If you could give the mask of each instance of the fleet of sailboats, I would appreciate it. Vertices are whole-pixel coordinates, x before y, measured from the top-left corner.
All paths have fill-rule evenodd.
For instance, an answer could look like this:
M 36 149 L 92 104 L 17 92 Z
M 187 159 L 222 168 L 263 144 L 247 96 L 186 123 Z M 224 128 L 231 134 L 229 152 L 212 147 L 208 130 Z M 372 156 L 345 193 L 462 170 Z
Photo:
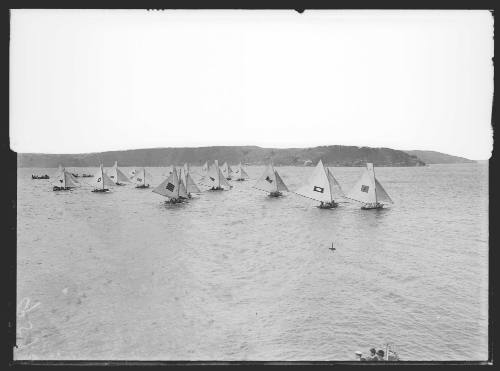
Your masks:
M 392 199 L 389 196 L 378 180 L 376 178 L 374 168 L 372 163 L 366 163 L 366 169 L 359 180 L 345 197 L 353 200 L 362 203 L 362 209 L 379 209 L 384 207 L 388 203 L 393 203 Z
M 288 192 L 289 191 L 287 187 L 276 170 L 274 168 L 272 164 L 270 164 L 261 176 L 253 187 L 270 193 L 269 194 L 270 197 L 278 197 L 282 196 L 282 192 L 284 191 Z
M 325 168 L 321 160 L 320 159 L 317 165 L 305 184 L 294 192 L 295 193 L 301 196 L 316 200 L 320 202 L 319 208 L 328 209 L 333 208 L 338 206 L 338 203 L 334 201 L 344 196 L 343 192 L 338 182 L 328 168 Z
M 329 209 L 337 207 L 340 200 L 344 198 L 356 201 L 362 204 L 361 210 L 380 209 L 393 202 L 389 195 L 376 177 L 373 163 L 367 163 L 366 168 L 358 181 L 348 193 L 344 194 L 342 188 L 330 169 L 326 167 L 320 159 L 304 184 L 292 192 L 298 195 L 320 202 L 318 208 Z M 233 171 L 227 162 L 220 168 L 217 159 L 210 165 L 207 161 L 202 167 L 203 174 L 197 182 L 192 178 L 190 166 L 187 162 L 178 171 L 174 165 L 165 180 L 151 191 L 168 198 L 168 203 L 179 203 L 191 198 L 193 193 L 202 193 L 198 184 L 207 186 L 210 191 L 230 190 L 232 186 L 227 180 L 242 181 L 250 178 L 240 162 Z M 102 163 L 91 181 L 92 192 L 108 192 L 112 186 L 134 182 L 137 188 L 149 188 L 151 176 L 144 168 L 139 168 L 132 171 L 129 177 L 119 169 L 117 161 L 114 166 L 106 172 L 104 172 Z M 271 162 L 252 187 L 267 192 L 270 197 L 279 197 L 289 190 L 278 172 Z M 75 177 L 60 164 L 53 185 L 53 191 L 69 190 L 81 185 Z

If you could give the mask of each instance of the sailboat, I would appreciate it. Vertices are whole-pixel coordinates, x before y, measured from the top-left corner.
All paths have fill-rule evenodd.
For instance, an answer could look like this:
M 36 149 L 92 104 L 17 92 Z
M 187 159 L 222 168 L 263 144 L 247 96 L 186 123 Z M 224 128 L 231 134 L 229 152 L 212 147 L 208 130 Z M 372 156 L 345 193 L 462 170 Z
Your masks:
M 372 163 L 367 163 L 365 172 L 363 174 L 360 179 L 345 197 L 361 203 L 363 204 L 361 209 L 380 209 L 384 207 L 384 203 L 394 203 L 375 176 L 374 168 Z
M 115 163 L 113 167 L 107 172 L 107 174 L 111 180 L 112 179 L 115 183 L 115 184 L 119 186 L 122 185 L 126 185 L 123 183 L 130 183 L 130 181 L 127 177 L 118 167 L 117 161 L 115 161 Z
M 192 178 L 189 171 L 189 165 L 185 163 L 183 174 L 181 178 L 187 193 L 189 199 L 190 197 L 191 199 L 191 193 L 198 193 L 202 192 L 200 190 Z
M 142 189 L 149 188 L 150 186 L 149 181 L 148 183 L 147 178 L 151 178 L 150 177 L 148 172 L 146 172 L 145 168 L 135 169 L 131 178 L 136 184 L 136 188 Z
M 236 181 L 243 181 L 247 178 L 249 178 L 248 174 L 245 171 L 242 166 L 242 163 L 240 162 L 235 171 L 234 170 L 234 174 L 237 176 Z
M 226 161 L 221 168 L 223 176 L 224 175 L 226 179 L 227 180 L 231 180 L 231 174 L 233 171 Z
M 78 180 L 69 172 L 63 169 L 61 173 L 57 175 L 55 180 L 53 183 L 57 184 L 53 186 L 53 191 L 71 190 L 72 189 L 78 186 L 79 184 Z
M 253 187 L 257 189 L 264 190 L 262 191 L 269 192 L 269 197 L 277 197 L 282 196 L 282 191 L 289 191 L 287 187 L 276 170 L 271 163 L 266 169 L 262 175 Z
M 208 190 L 215 191 L 221 191 L 225 188 L 232 188 L 232 186 L 228 183 L 226 179 L 222 173 L 217 160 L 215 160 L 213 166 L 210 166 L 208 170 L 207 175 L 202 178 L 201 182 L 207 186 L 212 187 Z
M 95 174 L 91 184 L 94 188 L 92 192 L 107 192 L 110 190 L 106 187 L 110 187 L 114 186 L 114 182 L 107 175 L 103 170 L 103 166 L 101 163 L 98 172 Z
M 325 168 L 321 160 L 320 160 L 310 176 L 306 184 L 299 188 L 295 193 L 301 196 L 315 200 L 320 201 L 319 208 L 327 209 L 336 208 L 338 205 L 333 198 L 344 196 L 340 186 L 328 168 Z
M 179 177 L 177 171 L 174 167 L 172 172 L 165 181 L 164 181 L 151 192 L 153 192 L 161 195 L 168 198 L 168 203 L 174 204 L 183 202 L 188 196 L 186 189 L 183 183 Z

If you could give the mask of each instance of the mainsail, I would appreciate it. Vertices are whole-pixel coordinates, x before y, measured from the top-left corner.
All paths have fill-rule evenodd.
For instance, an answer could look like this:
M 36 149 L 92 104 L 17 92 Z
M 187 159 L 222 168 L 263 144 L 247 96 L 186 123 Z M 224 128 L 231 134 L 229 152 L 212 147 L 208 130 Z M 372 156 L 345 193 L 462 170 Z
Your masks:
M 304 197 L 310 198 L 322 202 L 330 202 L 334 201 L 333 194 L 332 195 L 331 177 L 329 177 L 327 172 L 321 160 L 320 159 L 317 165 L 309 178 L 307 183 L 298 189 L 295 193 Z
M 136 169 L 131 178 L 130 179 L 134 181 L 137 185 L 145 186 L 148 184 L 147 180 L 150 179 L 150 174 L 144 169 L 146 168 L 139 168 L 141 169 Z
M 333 175 L 333 174 L 329 168 L 326 168 L 328 179 L 329 177 L 332 196 L 334 199 L 337 198 L 341 198 L 345 196 L 343 191 L 340 185 Z
M 242 166 L 242 165 L 241 161 L 240 163 L 234 172 L 236 174 L 237 178 L 237 180 L 244 180 L 245 178 L 249 178 L 248 174 L 245 171 Z
M 107 187 L 111 187 L 115 185 L 113 181 L 104 173 L 102 164 L 101 164 L 98 171 L 97 172 L 91 182 L 92 185 L 97 189 L 104 189 Z
M 77 179 L 69 172 L 63 169 L 62 173 L 58 174 L 56 178 L 53 183 L 53 184 L 57 184 L 58 187 L 69 188 L 73 188 L 79 186 L 79 183 Z
M 364 203 L 391 202 L 392 204 L 392 201 L 385 190 L 377 180 L 375 176 L 373 165 L 372 163 L 367 163 L 366 169 L 361 178 L 355 185 L 351 190 L 345 197 Z
M 153 188 L 153 192 L 172 199 L 184 198 L 188 197 L 186 190 L 183 183 L 179 179 L 177 171 L 174 167 L 172 172 L 167 179 L 154 189 Z
M 126 183 L 130 183 L 130 181 L 127 177 L 118 167 L 117 161 L 115 161 L 115 163 L 113 167 L 109 170 L 108 170 L 107 174 L 109 177 L 111 179 L 117 184 L 124 182 Z
M 288 189 L 281 178 L 276 170 L 275 171 L 273 165 L 269 165 L 253 187 L 267 192 L 288 191 Z
M 210 187 L 217 188 L 224 187 L 231 188 L 231 185 L 227 182 L 218 165 L 218 161 L 216 159 L 213 165 L 209 167 L 207 175 L 202 179 L 203 183 Z
M 191 193 L 198 193 L 202 192 L 200 190 L 192 178 L 189 172 L 184 169 L 184 173 L 182 179 L 183 182 L 185 187 L 188 194 Z
M 221 170 L 222 170 L 222 174 L 228 179 L 231 177 L 231 173 L 233 172 L 231 168 L 228 164 L 229 163 L 225 162 L 222 167 Z

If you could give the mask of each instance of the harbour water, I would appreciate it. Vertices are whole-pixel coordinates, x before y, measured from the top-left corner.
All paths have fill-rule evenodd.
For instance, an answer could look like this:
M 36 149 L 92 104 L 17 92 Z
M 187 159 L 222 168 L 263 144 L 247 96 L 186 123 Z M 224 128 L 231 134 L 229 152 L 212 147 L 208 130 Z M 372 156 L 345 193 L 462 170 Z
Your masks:
M 69 192 L 52 192 L 51 180 L 31 180 L 31 173 L 55 175 L 57 169 L 18 169 L 17 242 L 18 347 L 15 351 L 15 359 L 176 360 L 354 360 L 354 351 L 381 348 L 387 341 L 395 344 L 402 360 L 487 360 L 488 337 L 488 169 L 486 164 L 459 164 L 401 168 L 376 168 L 376 175 L 396 204 L 385 210 L 361 210 L 355 202 L 341 203 L 337 209 L 323 210 L 314 207 L 317 203 L 290 193 L 280 199 L 267 198 L 265 193 L 251 187 L 265 167 L 250 166 L 245 169 L 252 180 L 232 183 L 232 191 L 203 193 L 184 204 L 164 205 L 164 198 L 147 189 L 141 190 L 132 186 L 114 187 L 110 194 L 91 193 L 88 185 Z M 291 191 L 297 189 L 313 168 L 303 167 L 275 167 Z M 345 191 L 353 185 L 362 173 L 363 168 L 331 168 Z M 169 168 L 146 168 L 153 176 L 153 187 L 164 180 Z M 75 173 L 94 173 L 97 168 L 69 168 Z M 195 180 L 200 169 L 192 166 Z M 336 252 L 328 250 L 333 241 Z M 133 168 L 121 168 L 127 173 Z M 83 182 L 91 178 L 77 178 Z

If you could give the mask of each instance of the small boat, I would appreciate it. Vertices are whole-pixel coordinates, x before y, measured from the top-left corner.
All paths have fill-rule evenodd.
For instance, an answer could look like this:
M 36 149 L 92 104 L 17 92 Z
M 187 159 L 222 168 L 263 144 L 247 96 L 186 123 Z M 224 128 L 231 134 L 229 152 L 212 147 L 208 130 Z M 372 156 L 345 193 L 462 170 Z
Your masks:
M 236 181 L 243 181 L 248 178 L 249 178 L 248 174 L 245 171 L 242 166 L 242 163 L 240 162 L 236 169 L 235 171 L 234 169 L 234 174 L 236 174 Z
M 76 178 L 80 176 L 76 173 L 70 173 Z
M 156 193 L 168 198 L 167 203 L 174 204 L 180 203 L 185 201 L 188 197 L 185 186 L 179 177 L 177 171 L 174 167 L 172 172 L 165 181 L 151 191 Z
M 133 176 L 129 178 L 136 183 L 136 187 L 134 188 L 142 189 L 146 189 L 150 187 L 150 183 L 146 180 L 151 178 L 149 174 L 145 169 L 146 168 L 141 168 L 133 171 Z
M 222 173 L 226 179 L 227 180 L 232 180 L 231 175 L 233 171 L 226 161 L 221 168 L 222 172 Z
M 115 185 L 114 183 L 103 170 L 103 166 L 101 163 L 99 169 L 92 180 L 91 184 L 94 188 L 91 192 L 98 193 L 104 193 L 109 192 L 109 188 L 106 187 L 111 187 Z
M 82 174 L 82 177 L 93 177 L 93 175 L 89 174 L 84 174 L 86 173 Z
M 201 183 L 209 187 L 209 191 L 221 191 L 225 189 L 231 189 L 232 187 L 227 181 L 220 169 L 217 160 L 215 160 L 213 165 L 209 167 L 207 174 L 201 179 Z
M 271 163 L 266 169 L 262 175 L 253 187 L 262 191 L 269 192 L 269 197 L 278 197 L 282 196 L 282 191 L 290 192 L 287 187 L 276 170 Z
M 53 186 L 53 191 L 61 191 L 70 190 L 78 186 L 80 184 L 79 183 L 71 173 L 65 170 L 63 170 L 56 178 L 52 183 L 56 185 Z
M 328 168 L 325 168 L 321 160 L 320 160 L 310 176 L 306 184 L 299 188 L 295 193 L 303 197 L 309 198 L 320 202 L 319 208 L 324 209 L 329 209 L 337 207 L 338 203 L 335 202 L 335 198 L 339 198 L 344 196 L 343 191 L 333 175 Z
M 125 185 L 125 183 L 131 183 L 127 176 L 118 168 L 117 160 L 114 165 L 111 169 L 107 171 L 107 174 L 112 181 L 118 186 Z
M 188 198 L 192 198 L 191 193 L 198 193 L 202 192 L 200 190 L 192 178 L 190 174 L 189 164 L 188 166 L 187 162 L 184 166 L 183 173 L 181 177 L 181 179 L 187 192 Z
M 375 176 L 374 168 L 372 163 L 367 163 L 365 171 L 359 180 L 345 197 L 353 200 L 362 203 L 361 209 L 365 210 L 374 209 L 382 209 L 386 203 L 394 203 Z
M 31 176 L 33 180 L 36 179 L 49 179 L 49 176 L 47 174 L 43 175 L 36 175 L 32 174 Z

